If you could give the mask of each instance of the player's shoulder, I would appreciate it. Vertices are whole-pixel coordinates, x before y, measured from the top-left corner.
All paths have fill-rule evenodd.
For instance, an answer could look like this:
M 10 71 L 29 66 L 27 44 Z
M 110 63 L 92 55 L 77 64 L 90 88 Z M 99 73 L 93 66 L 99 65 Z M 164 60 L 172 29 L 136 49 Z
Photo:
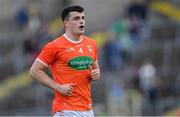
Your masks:
M 58 47 L 59 44 L 63 42 L 63 36 L 60 36 L 51 41 L 46 44 L 45 47 L 48 47 L 46 46 L 50 47 L 54 47 L 54 48 Z
M 94 43 L 96 43 L 94 39 L 85 35 L 83 35 L 83 39 L 87 42 L 96 44 Z
M 64 38 L 66 38 L 62 35 L 58 37 L 53 40 L 52 43 L 56 44 L 63 43 L 64 42 Z
M 64 42 L 64 36 L 62 35 L 56 38 L 50 42 L 48 43 L 50 44 L 59 45 L 59 44 Z

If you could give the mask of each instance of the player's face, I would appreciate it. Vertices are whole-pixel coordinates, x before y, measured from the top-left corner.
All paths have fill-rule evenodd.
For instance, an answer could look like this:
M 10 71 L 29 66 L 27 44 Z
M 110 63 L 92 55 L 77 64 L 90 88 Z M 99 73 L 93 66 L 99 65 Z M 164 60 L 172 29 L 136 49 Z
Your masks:
M 85 30 L 85 19 L 84 12 L 81 13 L 77 12 L 70 12 L 70 14 L 68 15 L 70 15 L 68 19 L 65 24 L 66 28 L 66 30 L 73 34 L 78 34 L 79 35 L 84 34 Z

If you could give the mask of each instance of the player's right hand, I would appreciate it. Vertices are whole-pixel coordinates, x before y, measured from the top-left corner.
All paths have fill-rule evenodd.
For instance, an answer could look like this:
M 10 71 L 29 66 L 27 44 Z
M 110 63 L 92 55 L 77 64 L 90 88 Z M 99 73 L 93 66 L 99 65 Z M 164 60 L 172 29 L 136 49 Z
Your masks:
M 97 62 L 95 62 L 91 65 L 89 65 L 90 75 L 91 80 L 95 81 L 99 79 L 100 77 L 100 70 Z
M 74 87 L 73 86 L 77 84 L 64 84 L 62 85 L 58 85 L 57 91 L 58 91 L 63 95 L 68 96 L 72 96 Z

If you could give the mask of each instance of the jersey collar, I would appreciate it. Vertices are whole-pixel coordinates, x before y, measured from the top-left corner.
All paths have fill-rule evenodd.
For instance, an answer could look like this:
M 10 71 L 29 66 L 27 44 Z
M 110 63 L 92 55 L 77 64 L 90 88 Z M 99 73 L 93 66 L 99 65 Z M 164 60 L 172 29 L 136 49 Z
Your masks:
M 82 42 L 83 39 L 82 36 L 81 36 L 79 41 L 75 41 L 67 36 L 68 35 L 64 34 L 63 35 L 69 42 L 77 44 L 78 43 Z

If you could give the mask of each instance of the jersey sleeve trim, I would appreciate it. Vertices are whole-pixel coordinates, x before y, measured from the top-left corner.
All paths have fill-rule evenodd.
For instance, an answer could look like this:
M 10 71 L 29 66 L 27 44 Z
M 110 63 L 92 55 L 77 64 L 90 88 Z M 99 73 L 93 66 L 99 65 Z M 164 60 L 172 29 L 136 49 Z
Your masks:
M 49 66 L 41 60 L 42 59 L 37 58 L 36 60 L 37 60 L 46 66 Z

